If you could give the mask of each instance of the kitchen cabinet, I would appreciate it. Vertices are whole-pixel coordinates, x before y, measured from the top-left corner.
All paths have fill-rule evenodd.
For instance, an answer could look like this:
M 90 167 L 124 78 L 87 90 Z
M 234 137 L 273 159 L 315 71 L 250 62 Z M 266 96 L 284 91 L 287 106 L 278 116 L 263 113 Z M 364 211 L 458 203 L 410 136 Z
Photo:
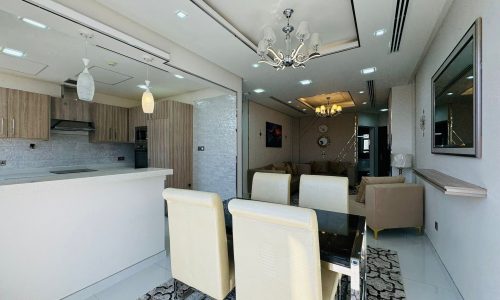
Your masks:
M 129 142 L 134 143 L 135 143 L 135 127 L 145 126 L 148 124 L 146 123 L 149 118 L 149 114 L 144 113 L 141 106 L 138 106 L 136 107 L 129 108 L 128 113 L 128 136 Z
M 51 118 L 54 119 L 66 120 L 87 122 L 91 122 L 90 107 L 91 104 L 88 102 L 79 100 L 58 98 L 53 97 L 51 103 Z
M 50 96 L 13 89 L 0 88 L 0 137 L 15 138 L 38 139 L 49 140 L 50 112 Z
M 90 134 L 90 141 L 96 143 L 103 142 L 126 143 L 128 142 L 128 109 L 126 108 L 119 107 L 96 103 L 91 104 L 91 118 L 94 123 L 96 130 Z

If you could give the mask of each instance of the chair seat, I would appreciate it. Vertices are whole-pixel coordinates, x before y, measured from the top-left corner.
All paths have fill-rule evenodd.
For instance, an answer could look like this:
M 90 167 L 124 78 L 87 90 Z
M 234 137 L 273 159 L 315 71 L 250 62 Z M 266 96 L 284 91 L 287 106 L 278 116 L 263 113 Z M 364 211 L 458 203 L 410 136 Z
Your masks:
M 337 290 L 339 281 L 341 277 L 341 274 L 334 272 L 330 270 L 327 267 L 323 266 L 321 268 L 322 291 L 323 300 L 334 300 L 336 295 Z

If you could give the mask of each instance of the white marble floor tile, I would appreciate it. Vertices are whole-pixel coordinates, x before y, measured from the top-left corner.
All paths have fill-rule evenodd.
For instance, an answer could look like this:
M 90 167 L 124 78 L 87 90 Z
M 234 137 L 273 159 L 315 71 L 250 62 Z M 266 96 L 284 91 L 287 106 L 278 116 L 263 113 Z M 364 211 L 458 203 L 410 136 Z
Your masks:
M 406 295 L 408 300 L 461 300 L 463 299 L 457 291 L 444 288 L 408 279 L 404 279 L 404 283 Z
M 95 295 L 98 300 L 135 300 L 157 286 L 167 281 L 171 278 L 171 273 L 170 271 L 155 264 L 129 277 L 109 288 Z

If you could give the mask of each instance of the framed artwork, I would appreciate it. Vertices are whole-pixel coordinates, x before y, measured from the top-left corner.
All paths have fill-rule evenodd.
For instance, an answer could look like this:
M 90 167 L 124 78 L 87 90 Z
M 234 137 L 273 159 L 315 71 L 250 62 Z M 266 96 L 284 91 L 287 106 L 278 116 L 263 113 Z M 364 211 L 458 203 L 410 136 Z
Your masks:
M 280 125 L 269 122 L 266 122 L 266 147 L 281 148 L 282 146 L 282 126 Z

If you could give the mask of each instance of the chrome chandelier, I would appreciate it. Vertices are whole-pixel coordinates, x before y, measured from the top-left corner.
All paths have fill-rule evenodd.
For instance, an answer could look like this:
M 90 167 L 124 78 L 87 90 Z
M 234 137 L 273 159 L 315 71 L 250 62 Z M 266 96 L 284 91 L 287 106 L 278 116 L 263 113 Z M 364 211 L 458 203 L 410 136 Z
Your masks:
M 317 33 L 310 34 L 308 26 L 308 22 L 304 21 L 300 23 L 296 33 L 296 37 L 300 42 L 297 48 L 292 49 L 291 33 L 294 31 L 294 27 L 289 23 L 294 10 L 289 8 L 282 11 L 287 20 L 287 25 L 282 28 L 282 30 L 285 34 L 285 51 L 280 50 L 276 51 L 272 46 L 276 41 L 276 35 L 271 27 L 266 27 L 264 30 L 263 39 L 259 42 L 257 52 L 260 57 L 259 63 L 265 63 L 279 70 L 283 70 L 287 67 L 299 68 L 300 67 L 305 68 L 305 63 L 311 59 L 320 56 L 319 50 L 320 44 L 319 34 Z M 310 37 L 310 49 L 302 52 L 301 51 L 305 44 L 304 42 L 309 39 Z M 272 58 L 267 55 L 270 53 Z
M 318 117 L 322 117 L 325 118 L 330 117 L 334 117 L 342 113 L 342 106 L 336 104 L 330 105 L 330 96 L 326 99 L 328 100 L 328 104 L 327 105 L 323 105 L 316 107 L 315 112 Z

